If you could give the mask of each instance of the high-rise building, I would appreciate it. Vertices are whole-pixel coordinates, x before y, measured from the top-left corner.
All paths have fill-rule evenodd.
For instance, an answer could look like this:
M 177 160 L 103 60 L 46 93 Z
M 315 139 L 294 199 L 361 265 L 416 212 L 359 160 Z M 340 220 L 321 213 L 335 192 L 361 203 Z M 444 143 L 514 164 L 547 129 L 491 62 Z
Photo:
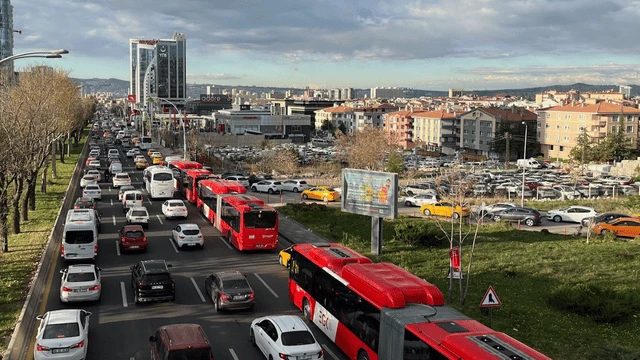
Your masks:
M 152 40 L 130 39 L 130 92 L 136 96 L 136 103 L 143 104 L 148 97 L 156 97 L 166 99 L 174 103 L 182 105 L 186 99 L 186 38 L 184 34 L 174 33 L 171 39 Z
M 619 92 L 623 94 L 624 99 L 630 99 L 631 97 L 631 86 L 625 85 L 620 85 L 619 88 L 620 89 Z
M 457 97 L 461 97 L 463 94 L 463 89 L 459 88 L 450 88 L 449 91 L 449 98 Z
M 215 95 L 222 94 L 222 90 L 220 87 L 212 86 L 207 86 L 207 95 Z
M 13 55 L 14 36 L 13 25 L 13 7 L 10 2 L 10 0 L 0 0 L 0 58 L 4 59 Z M 4 67 L 9 73 L 13 73 L 13 61 L 8 61 Z
M 375 87 L 371 89 L 371 98 L 378 98 L 385 99 L 400 98 L 404 97 L 404 89 L 396 87 Z
M 352 100 L 353 98 L 354 91 L 353 88 L 343 88 L 341 91 L 341 99 L 344 100 Z

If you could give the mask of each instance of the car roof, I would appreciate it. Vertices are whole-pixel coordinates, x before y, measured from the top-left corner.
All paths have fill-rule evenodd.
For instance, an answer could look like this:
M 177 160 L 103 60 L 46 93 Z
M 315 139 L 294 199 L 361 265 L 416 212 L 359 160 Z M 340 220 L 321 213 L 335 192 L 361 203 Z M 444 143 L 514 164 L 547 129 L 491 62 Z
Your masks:
M 91 272 L 95 272 L 95 265 L 91 264 L 78 264 L 76 265 L 69 265 L 67 269 L 68 274 L 69 273 L 74 273 Z
M 47 323 L 50 324 L 59 324 L 73 322 L 77 322 L 78 320 L 80 309 L 66 309 L 62 310 L 54 310 L 48 312 Z
M 628 221 L 632 221 L 636 222 L 640 221 L 640 219 L 633 217 L 621 217 L 619 218 L 614 220 L 615 222 Z
M 146 211 L 148 212 L 146 207 L 144 206 L 137 206 L 129 208 L 134 211 L 140 210 L 142 211 Z
M 199 229 L 198 225 L 194 223 L 186 223 L 182 224 L 179 224 L 179 225 L 182 229 L 183 230 Z
M 125 231 L 144 231 L 142 226 L 137 224 L 129 224 L 124 226 L 123 226 L 122 230 Z
M 206 335 L 200 325 L 196 324 L 173 324 L 163 326 L 158 329 L 161 333 L 166 334 L 170 343 L 170 349 L 193 348 L 209 348 L 210 345 Z
M 281 315 L 277 316 L 272 316 L 266 317 L 275 323 L 282 332 L 286 332 L 300 330 L 309 330 L 306 325 L 300 317 L 293 315 Z

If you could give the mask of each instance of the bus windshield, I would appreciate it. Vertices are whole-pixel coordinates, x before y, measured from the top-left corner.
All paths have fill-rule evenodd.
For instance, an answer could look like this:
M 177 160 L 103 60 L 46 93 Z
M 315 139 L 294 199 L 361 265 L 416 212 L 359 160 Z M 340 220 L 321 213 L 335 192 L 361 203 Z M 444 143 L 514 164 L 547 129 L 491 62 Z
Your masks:
M 273 228 L 276 226 L 277 216 L 277 212 L 273 211 L 263 211 L 261 212 L 255 211 L 244 213 L 244 224 L 246 228 Z
M 168 173 L 158 173 L 153 175 L 153 181 L 172 181 L 173 179 L 172 175 Z

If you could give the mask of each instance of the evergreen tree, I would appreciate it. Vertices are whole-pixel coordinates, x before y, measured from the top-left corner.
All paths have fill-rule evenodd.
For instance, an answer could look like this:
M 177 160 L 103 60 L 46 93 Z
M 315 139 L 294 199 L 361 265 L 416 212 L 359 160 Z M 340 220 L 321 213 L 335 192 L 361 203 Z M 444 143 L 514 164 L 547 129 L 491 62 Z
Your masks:
M 404 170 L 404 157 L 399 152 L 393 151 L 389 154 L 389 158 L 386 165 L 386 170 L 387 172 L 398 173 L 398 174 L 403 172 Z

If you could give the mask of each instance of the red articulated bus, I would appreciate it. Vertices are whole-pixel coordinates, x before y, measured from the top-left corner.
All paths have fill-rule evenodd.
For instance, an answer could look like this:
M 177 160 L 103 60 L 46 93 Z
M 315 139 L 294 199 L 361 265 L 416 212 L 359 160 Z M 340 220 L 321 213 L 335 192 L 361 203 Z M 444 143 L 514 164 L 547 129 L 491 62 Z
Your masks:
M 293 247 L 288 266 L 290 270 L 289 283 L 289 296 L 293 303 L 352 360 L 379 360 L 506 359 L 546 359 L 550 358 L 503 333 L 495 331 L 479 322 L 444 304 L 444 297 L 437 287 L 397 266 L 387 263 L 374 263 L 368 258 L 340 244 L 298 244 Z
M 216 214 L 220 212 L 218 206 L 221 206 L 221 201 L 218 205 L 218 198 L 220 195 L 237 194 L 242 194 L 246 193 L 246 188 L 237 182 L 226 180 L 208 179 L 199 181 L 197 185 L 197 207 L 212 224 L 216 224 Z
M 261 200 L 253 196 L 237 194 L 239 195 L 230 195 L 221 197 L 221 211 L 217 227 L 230 243 L 239 250 L 262 250 L 277 249 L 278 245 L 278 212 L 273 208 L 267 205 Z
M 203 165 L 197 162 L 193 161 L 173 161 L 167 166 L 173 171 L 174 179 L 174 187 L 176 192 L 180 192 L 183 185 L 184 177 L 183 171 L 189 169 L 202 169 Z
M 192 203 L 196 203 L 198 198 L 198 182 L 209 179 L 214 179 L 215 177 L 209 170 L 203 169 L 188 169 L 181 172 L 184 175 L 182 179 L 182 186 L 180 187 L 180 191 L 187 200 Z

